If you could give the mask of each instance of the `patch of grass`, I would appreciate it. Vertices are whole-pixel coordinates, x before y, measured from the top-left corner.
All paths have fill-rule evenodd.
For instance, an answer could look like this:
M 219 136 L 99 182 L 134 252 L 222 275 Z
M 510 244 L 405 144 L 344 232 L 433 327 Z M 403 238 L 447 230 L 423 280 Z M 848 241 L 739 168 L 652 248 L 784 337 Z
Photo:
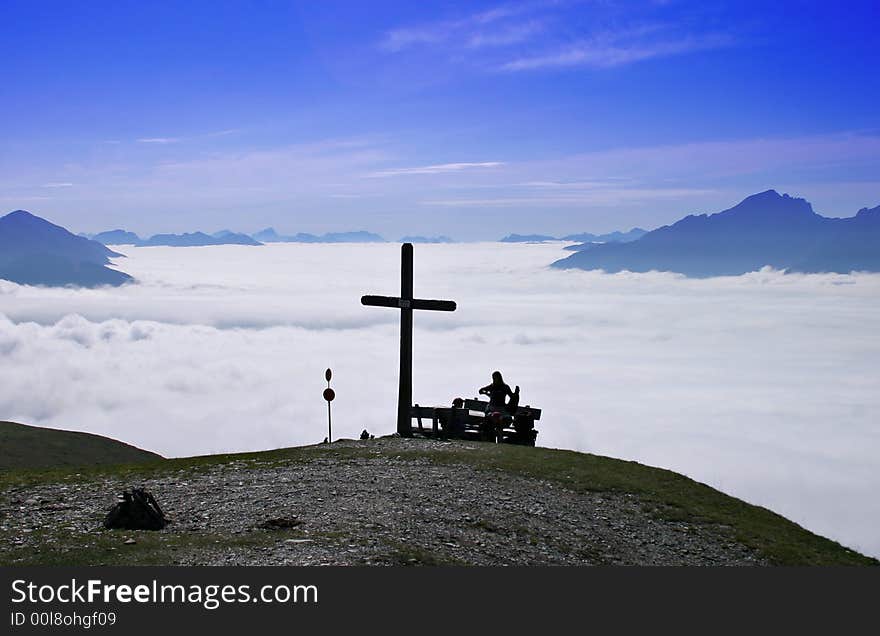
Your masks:
M 118 530 L 113 531 L 97 530 L 82 534 L 67 533 L 61 534 L 41 529 L 30 534 L 27 546 L 15 547 L 6 543 L 0 550 L 0 566 L 151 565 L 169 565 L 191 553 L 198 553 L 206 550 L 243 549 L 274 545 L 281 539 L 302 537 L 302 533 L 287 531 L 250 532 L 235 535 L 197 532 L 186 533 Z M 123 543 L 129 538 L 136 540 L 134 544 Z
M 114 439 L 88 433 L 53 429 L 0 421 L 0 470 L 104 464 L 114 464 L 161 460 L 161 456 Z
M 133 483 L 159 476 L 182 472 L 195 475 L 208 472 L 217 467 L 229 464 L 239 464 L 247 468 L 271 467 L 283 464 L 316 461 L 326 457 L 336 460 L 366 455 L 363 449 L 348 447 L 329 447 L 325 445 L 296 447 L 266 451 L 199 456 L 128 463 L 62 466 L 46 468 L 27 468 L 0 470 L 0 489 L 11 487 L 50 483 L 85 482 L 101 479 L 116 479 L 126 482 Z
M 465 563 L 453 556 L 430 550 L 416 545 L 397 542 L 385 543 L 388 547 L 387 557 L 393 565 L 416 566 L 455 566 L 466 565 Z

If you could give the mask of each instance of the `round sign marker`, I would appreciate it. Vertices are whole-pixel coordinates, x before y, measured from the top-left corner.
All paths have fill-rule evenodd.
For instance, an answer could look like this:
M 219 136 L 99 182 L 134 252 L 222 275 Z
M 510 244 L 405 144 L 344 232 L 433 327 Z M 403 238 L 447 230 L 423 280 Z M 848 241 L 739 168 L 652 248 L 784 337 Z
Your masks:
M 328 388 L 323 391 L 323 396 L 326 401 L 329 402 L 333 401 L 335 397 L 335 392 L 332 388 Z

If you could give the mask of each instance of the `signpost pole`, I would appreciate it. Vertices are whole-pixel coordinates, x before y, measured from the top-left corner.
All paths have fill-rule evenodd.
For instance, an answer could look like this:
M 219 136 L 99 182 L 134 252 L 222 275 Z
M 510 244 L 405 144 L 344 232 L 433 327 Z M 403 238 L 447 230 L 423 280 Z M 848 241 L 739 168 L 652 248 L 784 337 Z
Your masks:
M 327 442 L 332 444 L 332 430 L 331 407 L 331 403 L 335 397 L 335 391 L 330 386 L 330 381 L 332 377 L 332 372 L 329 367 L 325 372 L 325 378 L 327 382 L 327 387 L 323 393 L 323 398 L 327 401 L 328 413 L 328 433 Z

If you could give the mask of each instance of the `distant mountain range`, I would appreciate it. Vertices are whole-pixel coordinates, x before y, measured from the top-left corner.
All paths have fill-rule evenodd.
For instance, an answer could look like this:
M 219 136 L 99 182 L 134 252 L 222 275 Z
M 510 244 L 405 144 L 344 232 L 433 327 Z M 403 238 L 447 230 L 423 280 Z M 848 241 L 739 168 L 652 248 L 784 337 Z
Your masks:
M 576 253 L 552 264 L 557 268 L 613 271 L 672 271 L 695 277 L 737 275 L 767 267 L 796 272 L 821 272 L 880 271 L 880 205 L 872 209 L 864 208 L 851 218 L 828 218 L 815 213 L 808 201 L 771 190 L 750 196 L 732 208 L 715 214 L 690 215 L 673 224 L 647 232 L 639 228 L 599 235 L 586 233 L 557 238 L 545 235 L 508 235 L 503 242 L 585 241 L 570 247 Z M 346 243 L 351 242 L 385 242 L 381 236 L 366 231 L 282 236 L 270 227 L 251 236 L 226 230 L 213 233 L 157 234 L 145 240 L 122 229 L 99 233 L 92 238 L 78 236 L 26 211 L 17 210 L 0 218 L 0 278 L 22 284 L 90 287 L 122 284 L 133 279 L 127 274 L 108 267 L 111 258 L 124 256 L 109 249 L 106 245 L 164 246 L 261 245 L 260 240 L 267 242 Z M 423 243 L 451 243 L 449 237 L 406 236 L 400 242 Z
M 102 285 L 120 285 L 133 279 L 128 274 L 108 268 L 111 257 L 123 257 L 99 242 L 75 235 L 63 228 L 23 210 L 17 210 L 0 218 L 0 278 L 23 284 L 35 285 L 96 287 Z
M 880 206 L 861 210 L 852 218 L 830 218 L 817 215 L 806 200 L 769 190 L 749 197 L 732 208 L 712 215 L 690 215 L 671 225 L 653 230 L 634 242 L 593 244 L 584 247 L 571 256 L 554 263 L 557 268 L 599 269 L 609 272 L 671 271 L 694 277 L 738 275 L 768 266 L 794 272 L 823 272 L 880 271 Z
M 259 241 L 268 243 L 275 242 L 325 243 L 371 243 L 386 242 L 384 238 L 376 234 L 364 231 L 333 233 L 327 233 L 320 236 L 306 233 L 300 233 L 290 236 L 279 235 L 274 228 L 270 227 L 253 234 L 253 238 Z
M 398 241 L 401 243 L 426 244 L 448 244 L 456 242 L 449 237 L 441 235 L 441 236 L 430 237 L 418 236 L 407 236 L 403 237 Z
M 147 239 L 141 239 L 137 234 L 123 230 L 117 229 L 96 234 L 90 237 L 94 240 L 106 245 L 162 246 L 188 247 L 197 246 L 226 245 L 230 244 L 260 246 L 260 242 L 247 235 L 224 230 L 210 235 L 200 232 L 177 234 L 157 234 Z
M 261 245 L 265 243 L 372 243 L 387 242 L 385 238 L 377 234 L 365 231 L 326 233 L 322 235 L 299 233 L 292 235 L 282 235 L 270 227 L 250 235 L 225 229 L 209 234 L 198 232 L 179 234 L 157 234 L 145 240 L 135 233 L 121 229 L 107 231 L 96 234 L 80 234 L 80 236 L 94 240 L 107 245 L 159 246 L 174 246 L 243 245 Z M 445 244 L 456 242 L 448 236 L 406 236 L 400 239 L 400 243 Z
M 511 234 L 501 239 L 501 242 L 512 243 L 528 242 L 531 243 L 538 242 L 565 241 L 576 241 L 587 244 L 593 243 L 614 242 L 628 242 L 637 240 L 646 234 L 648 231 L 640 228 L 634 228 L 626 232 L 615 231 L 610 233 L 595 235 L 597 234 L 587 233 L 573 234 L 561 237 L 557 237 L 537 234 L 527 235 Z M 570 249 L 577 250 L 583 246 L 571 246 L 565 249 Z

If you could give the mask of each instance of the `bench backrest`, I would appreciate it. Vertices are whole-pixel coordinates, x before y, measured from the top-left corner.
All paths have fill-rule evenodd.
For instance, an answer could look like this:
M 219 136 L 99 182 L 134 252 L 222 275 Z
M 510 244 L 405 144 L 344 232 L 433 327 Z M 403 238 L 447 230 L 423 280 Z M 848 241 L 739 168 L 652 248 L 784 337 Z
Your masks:
M 418 417 L 430 419 L 434 416 L 435 407 L 415 405 L 411 407 L 411 417 L 415 418 Z
M 541 409 L 534 408 L 529 406 L 519 406 L 515 415 L 520 416 L 531 417 L 535 420 L 540 420 L 541 416 Z M 489 402 L 476 399 L 464 399 L 464 405 L 466 409 L 476 411 L 485 412 Z

